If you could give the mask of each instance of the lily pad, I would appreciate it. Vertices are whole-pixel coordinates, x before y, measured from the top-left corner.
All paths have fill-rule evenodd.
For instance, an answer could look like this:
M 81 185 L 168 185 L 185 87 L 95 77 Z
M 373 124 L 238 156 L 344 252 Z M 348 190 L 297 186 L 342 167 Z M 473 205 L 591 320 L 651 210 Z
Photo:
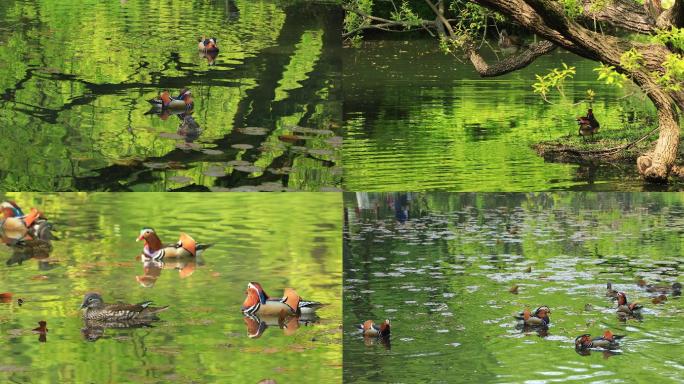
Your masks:
M 232 148 L 237 149 L 246 150 L 254 148 L 254 146 L 249 144 L 235 144 L 231 145 Z
M 216 167 L 211 167 L 209 168 L 202 173 L 205 175 L 215 177 L 222 177 L 226 175 L 226 171 L 222 168 Z
M 269 131 L 268 129 L 259 127 L 245 127 L 243 128 L 239 128 L 238 131 L 244 134 L 249 135 L 253 135 L 257 136 L 266 135 Z
M 308 152 L 313 155 L 321 155 L 325 156 L 334 154 L 334 151 L 326 149 L 309 149 Z
M 168 178 L 168 180 L 176 183 L 180 183 L 183 184 L 192 182 L 193 180 L 192 178 L 185 176 L 172 176 Z
M 260 167 L 252 165 L 245 165 L 241 166 L 238 166 L 234 167 L 235 170 L 248 173 L 259 172 L 261 172 L 263 169 Z
M 324 135 L 334 135 L 334 132 L 330 130 L 309 128 L 297 126 L 293 126 L 291 127 L 286 127 L 289 129 L 293 131 L 294 132 L 310 134 L 323 136 Z
M 228 161 L 226 164 L 229 166 L 247 166 L 252 165 L 252 163 L 247 161 L 241 160 L 231 160 L 233 161 Z
M 203 149 L 200 151 L 208 155 L 220 155 L 224 153 L 223 151 L 214 149 L 205 149 L 207 148 Z
M 164 169 L 169 168 L 169 167 L 168 163 L 162 163 L 150 162 L 147 162 L 143 163 L 144 166 L 151 169 Z

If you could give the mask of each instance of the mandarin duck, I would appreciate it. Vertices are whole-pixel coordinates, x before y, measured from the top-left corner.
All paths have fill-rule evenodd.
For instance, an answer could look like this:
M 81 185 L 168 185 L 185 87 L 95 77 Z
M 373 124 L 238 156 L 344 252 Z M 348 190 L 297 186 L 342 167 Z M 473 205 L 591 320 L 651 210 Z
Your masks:
M 500 47 L 502 52 L 506 54 L 511 54 L 515 53 L 521 49 L 524 45 L 521 39 L 517 36 L 508 34 L 507 30 L 503 29 L 499 34 L 498 46 Z
M 194 103 L 190 90 L 186 88 L 182 89 L 177 97 L 172 97 L 168 91 L 166 90 L 160 93 L 156 98 L 149 100 L 149 103 L 153 105 L 153 107 L 163 110 L 172 110 L 180 112 L 187 112 L 193 109 Z
M 269 299 L 259 284 L 254 282 L 249 282 L 245 292 L 247 296 L 241 308 L 243 314 L 248 315 L 271 316 L 294 316 L 300 314 L 299 303 L 301 299 L 297 293 L 292 288 L 286 288 L 282 299 Z
M 297 313 L 304 315 L 315 314 L 316 310 L 326 305 L 325 304 L 315 301 L 304 300 L 303 298 L 299 297 L 299 301 Z M 266 301 L 273 300 L 279 301 L 283 299 L 274 299 L 270 298 L 263 288 L 260 283 L 256 282 L 251 282 L 256 288 L 260 293 L 260 294 Z
M 600 348 L 609 350 L 618 349 L 619 345 L 618 340 L 624 337 L 623 335 L 614 335 L 610 330 L 606 330 L 601 337 L 592 338 L 590 334 L 585 334 L 578 336 L 575 340 L 575 348 L 578 350 L 584 350 L 594 348 Z
M 97 293 L 88 293 L 85 296 L 80 308 L 84 310 L 83 315 L 84 320 L 89 321 L 114 322 L 147 322 L 157 320 L 157 314 L 169 308 L 168 306 L 160 307 L 151 307 L 152 301 L 147 301 L 136 304 L 114 304 L 106 305 L 101 296 Z
M 216 44 L 217 44 L 217 40 L 215 37 L 207 38 L 204 36 L 198 40 L 198 50 L 202 51 L 203 52 L 211 52 L 216 53 L 220 50 L 219 49 Z
M 390 321 L 391 320 L 387 319 L 378 326 L 373 320 L 367 320 L 363 323 L 356 326 L 362 333 L 366 337 L 371 337 L 386 338 L 390 336 L 391 330 Z
M 612 288 L 612 284 L 609 280 L 606 285 L 606 297 L 614 298 L 618 297 L 617 296 L 618 291 Z
M 625 315 L 630 315 L 634 316 L 638 315 L 643 307 L 636 302 L 630 303 L 627 300 L 626 294 L 623 292 L 618 292 L 617 295 L 618 304 L 616 310 L 618 314 Z
M 0 204 L 0 209 L 2 212 L 2 219 L 0 219 L 0 236 L 5 244 L 12 245 L 22 241 L 37 239 L 49 240 L 56 239 L 52 234 L 52 226 L 41 212 L 35 208 L 31 208 L 29 214 L 24 214 L 20 207 L 14 202 L 5 201 Z
M 578 130 L 578 134 L 583 137 L 592 136 L 597 133 L 600 127 L 600 124 L 595 117 L 591 108 L 589 108 L 586 116 L 577 117 L 577 121 L 579 126 Z
M 663 284 L 657 285 L 659 284 L 647 284 L 641 285 L 645 290 L 650 293 L 667 294 L 671 294 L 674 296 L 681 296 L 682 284 L 678 282 L 675 282 L 670 285 Z
M 548 315 L 551 313 L 549 307 L 545 306 L 539 306 L 534 312 L 530 312 L 529 308 L 525 308 L 518 316 L 513 316 L 517 319 L 522 321 L 522 325 L 526 326 L 547 327 L 550 323 L 550 319 Z
M 212 246 L 212 244 L 199 244 L 191 237 L 185 233 L 181 233 L 178 242 L 174 244 L 163 245 L 159 237 L 153 229 L 149 228 L 143 228 L 140 233 L 136 241 L 144 240 L 145 244 L 143 250 L 143 256 L 157 261 L 161 261 L 165 258 L 198 257 L 203 251 Z

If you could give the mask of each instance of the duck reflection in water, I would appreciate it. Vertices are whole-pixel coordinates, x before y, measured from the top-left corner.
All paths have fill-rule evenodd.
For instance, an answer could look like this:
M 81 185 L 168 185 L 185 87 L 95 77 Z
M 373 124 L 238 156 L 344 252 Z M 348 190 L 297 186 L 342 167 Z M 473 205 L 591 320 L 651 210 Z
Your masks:
M 170 270 L 177 270 L 181 279 L 191 276 L 195 271 L 198 265 L 203 265 L 203 261 L 201 259 L 190 257 L 184 257 L 172 259 L 168 261 L 159 261 L 143 255 L 140 256 L 143 267 L 143 271 L 142 275 L 135 276 L 136 281 L 143 287 L 148 288 L 153 288 L 163 269 Z
M 294 335 L 301 326 L 311 326 L 319 322 L 320 318 L 315 313 L 311 313 L 296 315 L 287 315 L 283 313 L 279 316 L 269 316 L 245 315 L 243 319 L 246 325 L 248 337 L 255 339 L 261 337 L 268 327 L 277 327 L 282 330 L 284 334 L 289 336 Z

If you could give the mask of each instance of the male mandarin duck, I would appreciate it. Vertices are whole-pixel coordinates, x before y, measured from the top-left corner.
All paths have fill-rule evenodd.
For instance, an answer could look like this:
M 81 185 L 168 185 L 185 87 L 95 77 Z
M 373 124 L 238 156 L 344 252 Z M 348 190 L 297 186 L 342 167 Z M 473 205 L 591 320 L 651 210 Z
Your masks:
M 166 258 L 195 257 L 199 256 L 203 251 L 212 246 L 212 244 L 199 244 L 191 237 L 185 233 L 181 233 L 178 242 L 174 244 L 163 245 L 159 237 L 153 229 L 149 228 L 143 228 L 140 233 L 136 241 L 144 240 L 145 244 L 143 251 L 143 255 L 147 258 L 151 258 L 158 261 Z
M 194 103 L 190 89 L 185 88 L 180 91 L 178 96 L 174 98 L 170 95 L 169 91 L 165 90 L 159 94 L 159 96 L 148 101 L 155 107 L 164 110 L 173 110 L 186 112 L 192 110 Z
M 2 212 L 2 218 L 0 221 L 0 236 L 5 244 L 9 245 L 17 243 L 21 241 L 38 239 L 50 240 L 55 238 L 51 235 L 52 226 L 43 215 L 42 213 L 35 208 L 31 208 L 29 214 L 24 214 L 20 207 L 14 202 L 5 201 L 0 204 L 0 209 Z
M 639 304 L 637 302 L 629 303 L 627 300 L 626 294 L 623 292 L 618 292 L 617 295 L 618 305 L 616 310 L 619 314 L 630 315 L 634 315 L 638 314 L 643 307 Z
M 386 319 L 383 323 L 379 325 L 375 324 L 373 320 L 367 320 L 363 323 L 358 325 L 357 328 L 362 332 L 364 336 L 368 337 L 372 337 L 385 338 L 390 336 L 391 331 L 390 320 Z
M 247 287 L 246 294 L 247 296 L 241 308 L 242 312 L 246 315 L 271 316 L 292 316 L 300 313 L 299 307 L 300 297 L 292 288 L 285 288 L 283 299 L 269 299 L 261 287 L 258 283 L 250 282 Z
M 618 349 L 619 345 L 618 340 L 624 337 L 623 335 L 613 335 L 610 330 L 606 330 L 601 337 L 592 338 L 590 334 L 585 334 L 578 336 L 575 340 L 575 348 L 578 350 L 584 350 L 594 348 L 600 348 L 609 350 Z
M 87 293 L 80 308 L 84 309 L 83 316 L 84 320 L 91 321 L 116 322 L 141 322 L 157 320 L 157 314 L 169 308 L 168 306 L 160 307 L 151 307 L 152 301 L 147 301 L 137 304 L 115 304 L 105 305 L 101 295 L 94 293 Z
M 591 108 L 588 111 L 586 116 L 578 117 L 577 120 L 579 126 L 578 133 L 581 137 L 592 136 L 600 129 L 600 124 L 595 117 Z
M 326 305 L 319 302 L 305 300 L 299 297 L 299 302 L 297 312 L 304 315 L 314 314 L 316 310 Z M 256 282 L 251 282 L 254 286 L 260 292 L 260 296 L 264 298 L 265 301 L 271 300 L 275 300 L 277 301 L 282 299 L 274 299 L 270 298 L 263 288 L 260 283 Z
M 217 52 L 220 50 L 219 49 L 216 44 L 217 44 L 217 40 L 215 37 L 209 38 L 204 37 L 206 36 L 202 36 L 202 38 L 198 40 L 198 50 L 205 52 Z
M 516 319 L 521 320 L 524 325 L 529 326 L 538 326 L 545 327 L 550 324 L 550 319 L 548 315 L 551 313 L 549 307 L 545 306 L 539 306 L 533 313 L 527 308 L 517 316 L 515 316 Z

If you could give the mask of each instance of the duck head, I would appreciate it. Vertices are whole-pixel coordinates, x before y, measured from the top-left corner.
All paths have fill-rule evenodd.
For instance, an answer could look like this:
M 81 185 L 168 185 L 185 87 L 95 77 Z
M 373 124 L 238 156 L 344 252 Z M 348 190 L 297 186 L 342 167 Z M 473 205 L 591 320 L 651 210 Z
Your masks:
M 592 343 L 591 335 L 589 334 L 584 334 L 580 336 L 578 336 L 575 340 L 575 348 L 578 349 L 585 349 L 590 347 Z
M 263 303 L 266 301 L 261 301 L 259 293 L 257 289 L 250 282 L 245 292 L 246 296 L 242 306 L 242 310 L 244 311 L 256 306 L 259 302 Z
M 23 213 L 16 203 L 12 201 L 5 201 L 0 204 L 0 211 L 1 211 L 4 218 L 13 217 L 18 217 L 23 216 Z
M 217 39 L 214 37 L 205 40 L 205 48 L 208 50 L 216 50 L 217 48 Z
M 80 309 L 91 308 L 96 308 L 100 307 L 104 304 L 102 298 L 100 294 L 91 292 L 86 294 L 82 303 L 80 307 Z
M 386 337 L 390 335 L 390 321 L 391 320 L 387 319 L 380 325 L 379 332 L 379 336 L 384 337 Z
M 136 241 L 144 240 L 145 244 L 150 252 L 154 252 L 162 248 L 162 243 L 155 231 L 151 228 L 143 228 L 140 232 L 139 236 L 137 237 Z
M 250 282 L 248 285 L 246 294 L 250 291 L 255 292 L 258 298 L 258 299 L 262 304 L 266 302 L 269 298 L 269 297 L 265 292 L 262 287 L 260 283 L 256 282 Z
M 627 304 L 627 300 L 626 295 L 624 292 L 618 292 L 616 296 L 617 297 L 618 305 L 618 306 L 625 305 Z

